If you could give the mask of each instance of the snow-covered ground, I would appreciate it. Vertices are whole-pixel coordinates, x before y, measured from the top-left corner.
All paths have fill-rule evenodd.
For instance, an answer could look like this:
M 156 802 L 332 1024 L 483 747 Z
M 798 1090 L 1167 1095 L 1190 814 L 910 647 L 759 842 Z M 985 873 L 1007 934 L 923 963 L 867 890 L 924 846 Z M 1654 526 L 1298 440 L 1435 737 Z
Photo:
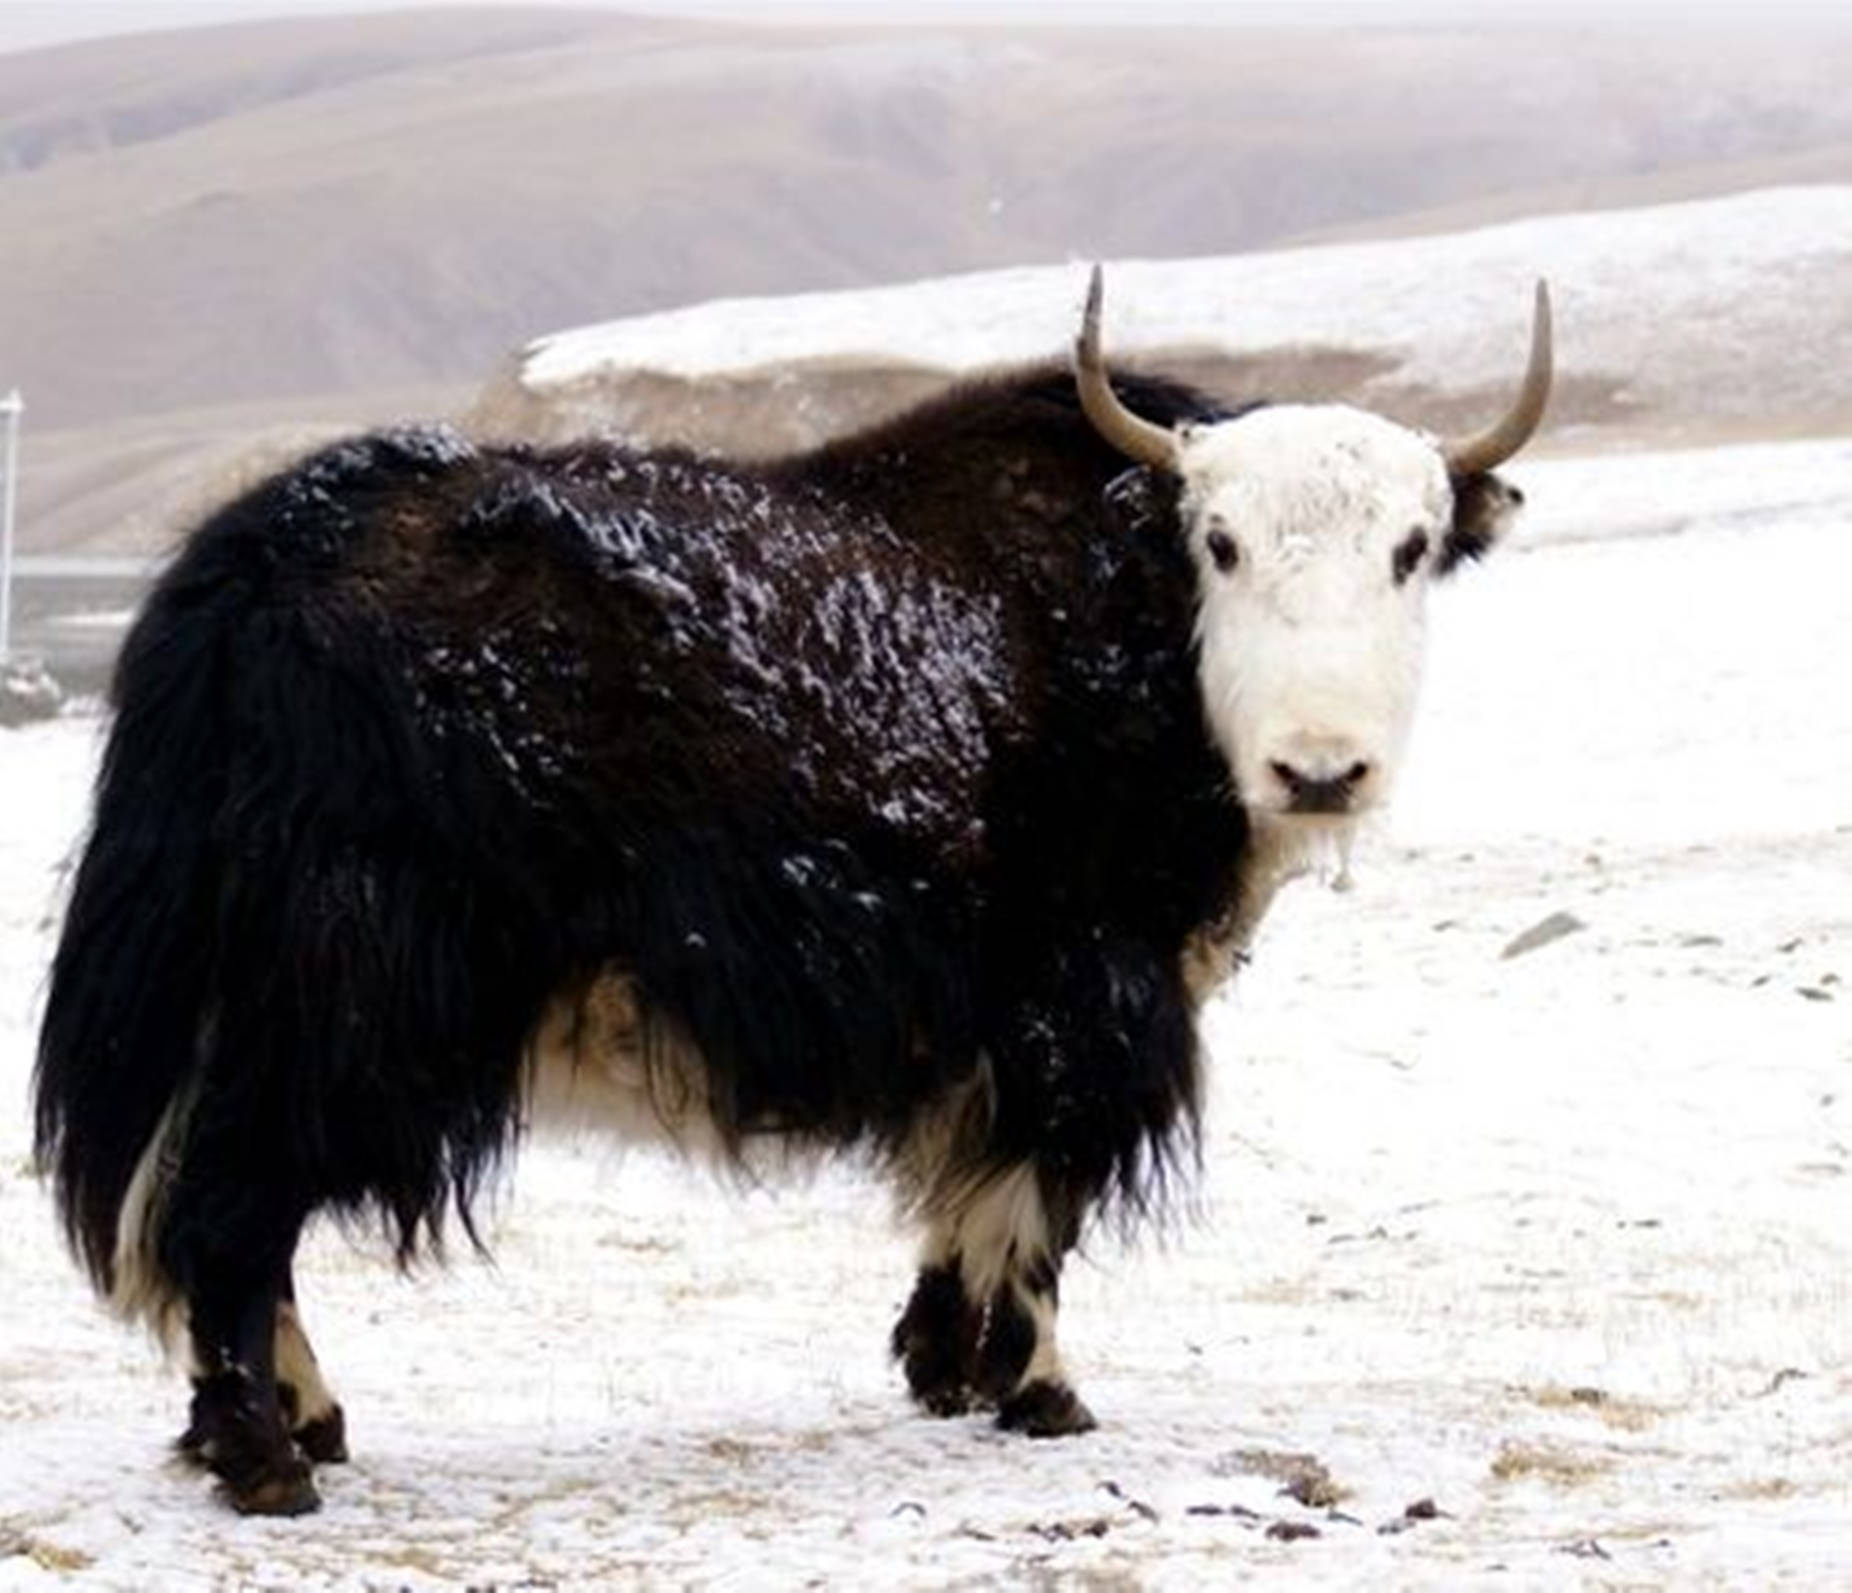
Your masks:
M 1066 1355 L 1102 1429 L 1050 1445 L 914 1415 L 883 1350 L 912 1259 L 877 1190 L 842 1168 L 790 1189 L 730 1192 L 667 1162 L 591 1143 L 530 1146 L 495 1226 L 496 1259 L 401 1283 L 373 1252 L 322 1233 L 299 1271 L 311 1331 L 349 1414 L 355 1463 L 321 1473 L 325 1511 L 302 1521 L 237 1520 L 165 1454 L 185 1403 L 181 1379 L 95 1308 L 62 1250 L 28 1164 L 27 1087 L 35 1007 L 53 938 L 59 863 L 79 828 L 99 730 L 77 719 L 0 736 L 0 1588 L 1205 1587 L 1265 1578 L 1290 1587 L 1852 1586 L 1852 516 L 1852 443 L 1781 448 L 1534 464 L 1514 471 L 1538 510 L 1521 544 L 1437 594 L 1430 685 L 1402 799 L 1347 896 L 1299 885 L 1275 908 L 1254 964 L 1210 1012 L 1215 1097 L 1196 1211 L 1132 1252 L 1100 1237 L 1063 1291 Z M 1556 937 L 1511 957 L 1512 942 L 1555 916 Z

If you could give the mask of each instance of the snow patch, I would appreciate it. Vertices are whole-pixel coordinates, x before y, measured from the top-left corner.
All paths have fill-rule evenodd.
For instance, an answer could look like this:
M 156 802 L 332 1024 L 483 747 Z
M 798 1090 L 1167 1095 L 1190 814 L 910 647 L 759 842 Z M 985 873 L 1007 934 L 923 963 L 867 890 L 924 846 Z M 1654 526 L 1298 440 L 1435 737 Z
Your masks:
M 0 1588 L 879 1585 L 1106 1583 L 1183 1589 L 1269 1575 L 1298 1587 L 1628 1584 L 1828 1587 L 1843 1580 L 1852 1454 L 1852 1093 L 1845 1084 L 1852 963 L 1852 545 L 1840 508 L 1812 501 L 1835 455 L 1822 448 L 1527 465 L 1538 536 L 1436 592 L 1429 687 L 1399 807 L 1361 852 L 1351 894 L 1288 890 L 1234 987 L 1208 1010 L 1212 1089 L 1197 1220 L 1129 1254 L 1104 1238 L 1064 1277 L 1064 1353 L 1103 1430 L 1049 1445 L 912 1413 L 883 1341 L 910 1283 L 911 1243 L 881 1220 L 885 1197 L 846 1167 L 792 1190 L 727 1193 L 665 1158 L 589 1142 L 531 1144 L 492 1225 L 497 1261 L 395 1283 L 382 1260 L 319 1231 L 298 1270 L 307 1329 L 350 1419 L 356 1462 L 321 1474 L 327 1509 L 310 1522 L 237 1521 L 166 1457 L 185 1391 L 144 1340 L 120 1331 L 86 1294 L 31 1172 L 26 1098 L 37 1005 L 99 741 L 96 722 L 69 719 L 0 733 L 0 1101 L 0 1421 Z M 1674 502 L 1680 534 L 1577 543 L 1550 525 L 1629 525 Z M 1533 955 L 1501 960 L 1514 936 L 1558 911 L 1586 926 Z

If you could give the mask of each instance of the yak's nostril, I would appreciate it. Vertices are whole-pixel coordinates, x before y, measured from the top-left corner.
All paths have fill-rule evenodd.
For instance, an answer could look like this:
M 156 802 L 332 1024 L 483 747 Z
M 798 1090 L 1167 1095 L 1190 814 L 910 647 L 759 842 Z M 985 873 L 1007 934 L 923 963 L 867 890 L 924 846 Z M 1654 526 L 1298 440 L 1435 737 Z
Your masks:
M 1291 765 L 1275 760 L 1269 765 L 1270 771 L 1289 792 L 1295 792 L 1304 784 L 1304 778 Z
M 1340 814 L 1349 811 L 1357 789 L 1371 774 L 1371 764 L 1359 759 L 1337 775 L 1312 774 L 1283 761 L 1276 760 L 1269 763 L 1269 771 L 1286 792 L 1288 810 L 1295 813 Z

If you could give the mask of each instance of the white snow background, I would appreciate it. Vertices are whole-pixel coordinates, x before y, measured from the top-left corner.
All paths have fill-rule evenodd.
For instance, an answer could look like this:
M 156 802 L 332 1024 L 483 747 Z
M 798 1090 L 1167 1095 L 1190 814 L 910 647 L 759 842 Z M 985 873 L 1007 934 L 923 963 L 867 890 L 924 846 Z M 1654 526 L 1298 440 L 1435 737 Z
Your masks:
M 398 1281 L 377 1247 L 318 1231 L 298 1270 L 309 1329 L 349 1417 L 354 1463 L 318 1472 L 324 1511 L 294 1522 L 238 1519 L 166 1451 L 184 1416 L 184 1379 L 97 1309 L 64 1251 L 32 1169 L 25 1093 L 64 860 L 81 832 L 100 731 L 93 718 L 0 733 L 0 1589 L 786 1587 L 1705 1587 L 1852 1587 L 1852 439 L 1514 465 L 1534 507 L 1514 545 L 1436 594 L 1428 688 L 1403 790 L 1344 896 L 1300 884 L 1275 906 L 1253 964 L 1208 1012 L 1213 1093 L 1194 1211 L 1131 1250 L 1097 1235 L 1064 1284 L 1063 1348 L 1101 1430 L 1046 1445 L 912 1412 L 884 1341 L 911 1281 L 911 1243 L 853 1168 L 743 1194 L 665 1159 L 593 1142 L 530 1144 L 493 1222 L 494 1257 Z

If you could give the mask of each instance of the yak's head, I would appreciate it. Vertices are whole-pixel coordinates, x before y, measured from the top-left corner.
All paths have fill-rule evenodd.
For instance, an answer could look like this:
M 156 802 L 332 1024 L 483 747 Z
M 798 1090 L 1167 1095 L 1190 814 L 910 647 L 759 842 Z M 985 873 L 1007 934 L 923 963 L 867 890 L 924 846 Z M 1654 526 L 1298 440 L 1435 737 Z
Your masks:
M 1528 441 L 1541 419 L 1551 380 L 1550 310 L 1546 289 L 1538 284 L 1529 368 L 1511 410 L 1493 426 L 1472 437 L 1439 439 L 1353 408 L 1335 404 L 1262 406 L 1223 421 L 1166 428 L 1133 415 L 1111 391 L 1100 352 L 1101 277 L 1096 267 L 1075 352 L 1083 408 L 1103 437 L 1126 456 L 1177 477 L 1184 534 L 1197 571 L 1200 678 L 1207 724 L 1225 755 L 1251 819 L 1286 830 L 1346 833 L 1356 817 L 1384 800 L 1401 756 L 1421 674 L 1426 587 L 1491 548 L 1515 513 L 1522 495 L 1490 473 Z

